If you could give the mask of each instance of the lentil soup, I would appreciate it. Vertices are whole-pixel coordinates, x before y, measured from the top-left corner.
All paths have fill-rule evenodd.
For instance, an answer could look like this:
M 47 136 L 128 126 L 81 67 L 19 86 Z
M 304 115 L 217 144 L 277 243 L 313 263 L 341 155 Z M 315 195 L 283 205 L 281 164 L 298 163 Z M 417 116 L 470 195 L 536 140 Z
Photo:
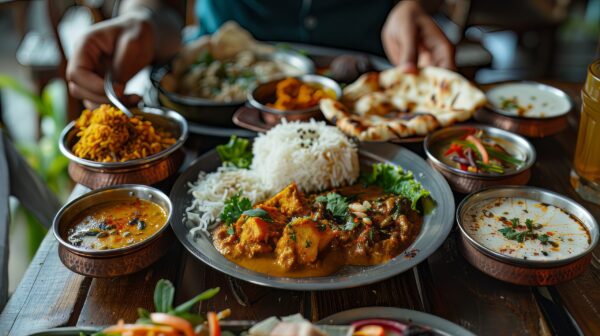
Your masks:
M 102 203 L 84 212 L 68 231 L 68 241 L 75 246 L 93 250 L 106 250 L 120 248 L 139 243 L 151 237 L 167 224 L 167 214 L 163 208 L 152 202 L 136 198 L 132 200 L 121 200 Z

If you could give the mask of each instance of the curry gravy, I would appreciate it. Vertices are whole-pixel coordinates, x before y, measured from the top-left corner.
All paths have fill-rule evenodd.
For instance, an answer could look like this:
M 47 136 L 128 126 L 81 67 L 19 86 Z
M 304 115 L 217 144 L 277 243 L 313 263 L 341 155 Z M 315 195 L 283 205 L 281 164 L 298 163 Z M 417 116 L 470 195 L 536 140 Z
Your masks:
M 163 208 L 151 201 L 137 199 L 106 202 L 93 207 L 82 214 L 72 227 L 68 231 L 68 241 L 75 246 L 95 250 L 103 250 L 121 248 L 141 242 L 152 236 L 167 223 L 167 214 Z
M 365 187 L 360 184 L 333 190 L 316 195 L 305 196 L 292 184 L 271 199 L 255 207 L 270 213 L 270 221 L 242 215 L 232 228 L 222 224 L 213 233 L 213 242 L 218 251 L 231 261 L 247 269 L 274 276 L 299 278 L 325 276 L 335 273 L 344 266 L 366 266 L 384 263 L 399 255 L 414 242 L 421 229 L 422 217 L 410 207 L 410 202 L 397 195 L 387 194 L 378 187 Z M 348 205 L 348 214 L 343 220 L 333 218 L 316 198 L 333 192 L 346 198 Z

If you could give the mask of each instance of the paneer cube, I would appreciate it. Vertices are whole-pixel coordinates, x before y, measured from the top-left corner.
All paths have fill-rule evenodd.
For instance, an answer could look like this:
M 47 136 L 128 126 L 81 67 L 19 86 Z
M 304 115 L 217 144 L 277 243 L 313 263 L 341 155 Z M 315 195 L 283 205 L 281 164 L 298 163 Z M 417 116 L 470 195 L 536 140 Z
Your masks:
M 307 218 L 300 218 L 294 220 L 284 228 L 283 235 L 277 244 L 275 251 L 278 260 L 278 264 L 286 269 L 291 269 L 296 265 L 305 265 L 313 263 L 317 260 L 319 252 L 325 249 L 334 237 L 333 232 L 327 227 L 323 227 L 319 228 L 317 223 Z
M 262 219 L 258 217 L 253 217 L 247 218 L 247 216 L 242 228 L 240 238 L 240 242 L 243 244 L 261 242 L 267 242 L 270 232 L 269 227 L 269 223 Z
M 276 208 L 285 215 L 290 216 L 298 216 L 302 215 L 308 211 L 308 207 L 305 206 L 306 202 L 305 196 L 303 194 L 297 187 L 296 183 L 292 183 L 273 197 L 262 204 L 262 205 Z
M 274 244 L 270 238 L 276 233 L 268 222 L 258 217 L 251 217 L 243 216 L 236 223 L 236 232 L 239 236 L 239 240 L 232 252 L 233 256 L 237 256 L 252 257 L 256 254 L 269 253 L 273 251 L 273 246 Z

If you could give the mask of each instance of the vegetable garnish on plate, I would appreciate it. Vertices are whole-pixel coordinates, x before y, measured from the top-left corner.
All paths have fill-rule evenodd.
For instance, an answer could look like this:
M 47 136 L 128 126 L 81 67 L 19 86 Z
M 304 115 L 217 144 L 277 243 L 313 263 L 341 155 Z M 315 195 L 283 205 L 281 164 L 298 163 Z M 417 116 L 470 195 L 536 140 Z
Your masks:
M 412 209 L 423 212 L 428 205 L 424 203 L 425 199 L 431 201 L 430 192 L 414 179 L 414 174 L 410 171 L 404 171 L 402 168 L 388 164 L 379 163 L 372 166 L 372 170 L 370 174 L 363 175 L 361 178 L 364 184 L 369 185 L 375 185 L 383 188 L 385 192 L 396 194 L 410 199 Z
M 249 168 L 252 162 L 253 156 L 252 151 L 249 145 L 249 140 L 237 137 L 236 135 L 232 135 L 229 141 L 226 145 L 218 145 L 216 149 L 222 162 L 225 164 L 230 164 L 236 167 L 245 169 Z
M 496 175 L 501 175 L 513 170 L 524 164 L 524 161 L 512 155 L 500 144 L 498 140 L 489 136 L 482 130 L 473 130 L 467 132 L 463 135 L 454 139 L 448 144 L 447 149 L 443 152 L 443 156 L 448 159 L 448 163 L 463 171 Z
M 119 320 L 118 324 L 107 328 L 92 336 L 115 336 L 138 335 L 207 336 L 220 335 L 219 320 L 227 317 L 231 314 L 229 308 L 218 313 L 210 312 L 207 315 L 208 320 L 201 315 L 190 313 L 190 309 L 200 302 L 210 299 L 216 295 L 220 290 L 218 287 L 207 290 L 191 299 L 173 308 L 175 290 L 171 282 L 162 278 L 157 283 L 154 294 L 155 313 L 142 308 L 138 309 L 139 319 L 133 324 L 125 324 L 123 320 Z

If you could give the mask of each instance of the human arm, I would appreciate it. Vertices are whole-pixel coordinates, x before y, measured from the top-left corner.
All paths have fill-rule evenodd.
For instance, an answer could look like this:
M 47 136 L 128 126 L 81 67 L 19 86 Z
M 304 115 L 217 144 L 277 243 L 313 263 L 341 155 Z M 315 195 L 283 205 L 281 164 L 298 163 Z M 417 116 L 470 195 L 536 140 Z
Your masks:
M 128 80 L 140 70 L 151 63 L 167 60 L 176 53 L 180 46 L 180 38 L 179 33 L 183 24 L 183 14 L 182 1 L 172 0 L 130 0 L 120 2 L 119 15 L 111 19 L 93 25 L 78 44 L 68 63 L 66 74 L 70 93 L 77 98 L 83 99 L 86 106 L 90 107 L 107 101 L 104 91 L 103 80 L 108 67 L 113 71 L 115 80 L 114 86 L 117 93 L 127 105 L 135 104 L 139 100 L 139 96 L 123 96 L 124 87 Z

